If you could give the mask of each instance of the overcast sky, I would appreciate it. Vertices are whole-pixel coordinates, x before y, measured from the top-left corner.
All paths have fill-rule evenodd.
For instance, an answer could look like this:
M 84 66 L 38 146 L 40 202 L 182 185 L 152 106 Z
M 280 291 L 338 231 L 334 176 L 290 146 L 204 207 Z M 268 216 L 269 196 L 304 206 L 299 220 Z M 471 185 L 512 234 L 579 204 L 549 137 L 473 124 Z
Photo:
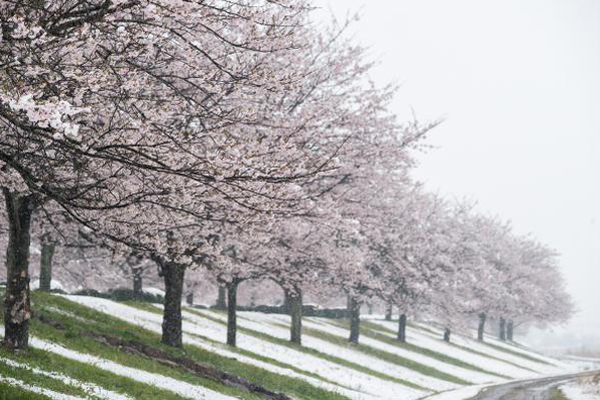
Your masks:
M 352 29 L 354 39 L 371 48 L 371 56 L 380 62 L 373 79 L 382 84 L 394 80 L 402 85 L 393 107 L 402 119 L 409 119 L 413 110 L 420 121 L 445 117 L 445 122 L 431 134 L 428 142 L 438 147 L 419 157 L 420 163 L 415 175 L 431 189 L 452 197 L 467 197 L 478 201 L 479 209 L 512 220 L 517 233 L 531 233 L 560 252 L 562 269 L 581 312 L 566 328 L 576 345 L 584 339 L 600 338 L 600 0 L 315 0 L 315 4 L 343 19 L 348 12 L 360 12 L 362 18 Z M 554 334 L 564 335 L 565 329 Z

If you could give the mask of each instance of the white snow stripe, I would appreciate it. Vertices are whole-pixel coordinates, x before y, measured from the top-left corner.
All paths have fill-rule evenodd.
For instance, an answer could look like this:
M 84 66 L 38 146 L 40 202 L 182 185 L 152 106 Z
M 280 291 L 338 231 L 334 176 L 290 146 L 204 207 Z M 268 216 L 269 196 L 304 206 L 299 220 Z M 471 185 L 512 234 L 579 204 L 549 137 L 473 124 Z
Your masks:
M 44 395 L 54 400 L 85 400 L 83 398 L 64 394 L 53 391 L 49 389 L 44 388 L 30 385 L 20 380 L 12 378 L 0 376 L 0 382 L 5 383 L 11 386 L 18 387 L 24 390 L 34 393 Z
M 302 380 L 312 385 L 334 393 L 338 393 L 355 400 L 375 400 L 381 397 L 362 392 L 360 387 L 354 390 L 301 374 L 293 370 L 284 368 L 227 350 L 211 342 L 184 333 L 183 340 L 185 344 L 191 344 L 222 356 L 235 359 L 241 362 L 261 368 L 270 372 Z M 153 313 L 144 311 L 122 304 L 113 302 L 109 300 L 83 296 L 64 296 L 71 300 L 135 324 L 143 328 L 157 333 L 161 333 L 162 317 Z M 184 320 L 184 331 L 205 334 L 203 329 Z M 422 396 L 423 392 L 418 392 L 420 396 L 412 396 L 411 399 Z M 343 375 L 345 369 L 340 367 L 341 371 L 339 373 Z M 377 382 L 370 385 L 376 389 Z M 224 334 L 218 333 L 221 341 Z M 300 368 L 304 365 L 294 365 Z
M 57 354 L 69 359 L 91 365 L 95 367 L 135 381 L 146 384 L 175 393 L 183 397 L 196 400 L 232 400 L 233 398 L 204 387 L 194 385 L 165 376 L 121 365 L 105 359 L 66 348 L 60 345 L 30 336 L 29 344 L 33 347 Z M 0 327 L 0 334 L 4 335 L 4 327 Z
M 134 398 L 128 396 L 119 394 L 105 389 L 92 383 L 82 382 L 61 373 L 47 371 L 22 363 L 20 363 L 10 359 L 0 357 L 0 362 L 4 363 L 12 367 L 26 369 L 38 375 L 42 375 L 51 378 L 62 381 L 66 385 L 77 387 L 85 391 L 88 395 L 97 396 L 106 400 L 130 400 Z

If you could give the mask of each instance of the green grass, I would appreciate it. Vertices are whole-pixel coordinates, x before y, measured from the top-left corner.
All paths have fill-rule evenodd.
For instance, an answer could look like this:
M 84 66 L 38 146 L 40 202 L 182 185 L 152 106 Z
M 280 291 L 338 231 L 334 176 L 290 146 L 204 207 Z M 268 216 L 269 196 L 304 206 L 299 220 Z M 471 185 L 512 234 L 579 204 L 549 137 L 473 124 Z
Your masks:
M 9 365 L 3 360 L 0 360 L 0 376 L 4 377 L 13 378 L 21 381 L 26 384 L 33 386 L 40 386 L 59 393 L 76 396 L 85 396 L 86 392 L 82 389 L 66 385 L 60 380 L 45 376 L 34 372 L 27 368 L 23 368 Z M 0 355 L 6 359 L 8 355 L 5 349 L 0 349 Z
M 172 348 L 161 344 L 159 335 L 106 314 L 101 313 L 61 297 L 35 291 L 32 295 L 34 308 L 42 311 L 53 318 L 60 320 L 68 328 L 64 331 L 56 329 L 35 319 L 31 322 L 33 334 L 44 339 L 56 341 L 78 351 L 96 355 L 123 365 L 167 376 L 196 385 L 200 385 L 231 396 L 249 400 L 259 399 L 258 397 L 241 390 L 230 388 L 185 372 L 177 368 L 171 368 L 145 358 L 122 353 L 116 348 L 104 346 L 86 335 L 81 335 L 80 331 L 93 331 L 100 334 L 117 336 L 124 340 L 133 340 L 162 350 L 174 356 L 187 357 L 201 364 L 238 376 L 275 392 L 282 392 L 299 399 L 315 399 L 340 400 L 346 397 L 313 386 L 302 380 L 279 375 L 233 359 L 215 354 L 196 346 L 186 345 L 184 350 Z M 153 399 L 180 399 L 175 395 L 165 391 L 154 396 L 144 393 L 132 394 L 134 398 Z M 83 320 L 63 315 L 44 308 L 45 305 L 72 312 Z M 156 307 L 146 304 L 139 304 L 139 308 L 161 312 Z
M 324 382 L 342 387 L 349 388 L 327 379 L 309 371 L 303 370 L 291 365 L 241 348 L 226 346 L 227 350 L 247 357 L 279 367 L 291 370 L 302 375 L 320 380 Z M 155 306 L 136 302 L 127 302 L 130 306 L 157 314 L 162 315 L 162 310 Z M 184 311 L 187 311 L 198 316 L 220 324 L 227 325 L 222 321 L 203 313 L 197 309 L 186 307 Z M 210 343 L 214 345 L 225 347 L 223 343 L 213 340 L 198 333 L 193 333 L 187 332 L 188 335 Z M 284 343 L 290 347 L 301 350 L 303 349 L 288 342 Z M 239 332 L 249 333 L 248 330 L 238 327 Z M 226 313 L 223 311 L 217 310 L 218 313 Z M 308 388 L 301 389 L 306 393 Z M 239 316 L 238 319 L 246 319 L 243 317 Z
M 50 398 L 44 395 L 33 393 L 17 387 L 11 386 L 5 383 L 0 383 L 0 400 L 49 400 Z
M 402 343 L 381 332 L 393 332 L 392 330 L 369 321 L 362 321 L 361 324 L 364 328 L 361 333 L 368 337 L 402 348 L 406 350 L 424 355 L 438 360 L 442 362 L 470 370 L 483 373 L 505 379 L 514 379 L 511 377 L 488 371 L 476 366 L 450 356 L 425 348 L 412 344 L 408 342 Z M 486 354 L 481 353 L 479 354 L 488 357 Z
M 352 345 L 353 348 L 373 357 L 378 358 L 393 364 L 399 365 L 432 377 L 461 385 L 471 385 L 472 383 L 452 375 L 401 356 L 378 349 L 360 343 L 357 345 Z M 347 340 L 342 337 L 315 329 L 303 328 L 304 333 L 321 339 L 340 346 L 347 345 Z
M 496 360 L 530 372 L 537 372 L 532 369 L 523 366 L 513 362 L 485 353 L 451 342 L 448 345 L 474 354 Z M 495 345 L 482 340 L 481 344 L 487 345 L 499 351 L 518 356 L 541 364 L 552 365 L 549 363 L 525 354 L 508 349 L 504 347 Z M 370 329 L 372 324 L 381 331 L 385 331 L 395 333 L 395 331 L 391 329 L 374 323 L 366 322 L 366 324 Z M 427 329 L 416 324 L 409 323 L 408 326 L 420 330 L 429 334 L 433 334 L 437 337 L 438 335 Z
M 521 358 L 541 364 L 548 365 L 553 365 L 548 362 L 532 356 L 516 351 L 507 348 L 502 346 L 495 345 L 485 341 L 479 342 L 485 345 L 498 351 L 504 352 Z
M 549 400 L 569 400 L 560 389 L 554 388 L 552 390 L 551 388 L 550 396 Z
M 276 338 L 272 336 L 250 329 L 238 326 L 238 331 L 252 336 L 268 342 L 296 350 L 322 359 L 378 378 L 396 383 L 419 390 L 426 391 L 431 390 L 400 378 L 369 369 L 368 367 L 358 364 L 352 362 L 342 358 L 323 353 L 313 349 L 295 344 L 283 339 Z M 188 311 L 202 317 L 224 325 L 227 323 L 217 318 L 212 317 L 196 309 L 190 309 Z M 344 342 L 342 346 L 349 346 L 348 342 Z M 306 329 L 302 328 L 305 335 L 307 333 Z
M 53 371 L 61 373 L 83 382 L 93 383 L 108 390 L 129 395 L 135 398 L 152 399 L 175 399 L 179 400 L 183 398 L 171 392 L 158 389 L 152 386 L 137 382 L 97 368 L 91 365 L 71 360 L 56 354 L 37 349 L 31 348 L 27 351 L 16 354 L 11 353 L 6 350 L 2 350 L 2 356 L 13 359 L 19 362 L 48 371 Z M 45 384 L 40 375 L 37 375 L 31 383 L 43 387 L 53 389 Z

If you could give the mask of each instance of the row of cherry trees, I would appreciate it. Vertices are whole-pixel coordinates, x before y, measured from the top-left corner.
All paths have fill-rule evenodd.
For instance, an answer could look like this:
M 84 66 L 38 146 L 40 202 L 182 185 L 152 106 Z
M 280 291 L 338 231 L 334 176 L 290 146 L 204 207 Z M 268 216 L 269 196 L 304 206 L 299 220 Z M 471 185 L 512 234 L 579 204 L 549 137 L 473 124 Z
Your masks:
M 450 328 L 472 314 L 498 315 L 516 322 L 540 312 L 541 297 L 531 300 L 534 286 L 543 298 L 565 299 L 552 252 L 526 238 L 516 238 L 495 222 L 449 205 L 409 181 L 408 172 L 413 163 L 409 153 L 436 124 L 400 124 L 387 108 L 396 88 L 374 86 L 368 78 L 373 65 L 364 57 L 365 50 L 344 37 L 345 25 L 318 26 L 310 21 L 311 5 L 301 0 L 132 0 L 28 0 L 0 2 L 0 181 L 5 201 L 7 288 L 4 301 L 5 345 L 15 349 L 28 347 L 29 305 L 29 249 L 32 230 L 38 235 L 47 266 L 57 243 L 88 242 L 94 248 L 122 255 L 133 269 L 142 258 L 155 261 L 166 288 L 162 342 L 172 346 L 182 346 L 181 301 L 186 271 L 203 268 L 228 288 L 230 331 L 227 342 L 235 344 L 236 287 L 246 279 L 269 278 L 281 285 L 294 311 L 292 341 L 300 342 L 302 292 L 340 290 L 348 295 L 354 311 L 352 341 L 358 341 L 358 308 L 367 298 L 378 297 L 401 307 L 403 314 L 422 312 L 439 315 Z M 488 289 L 475 286 L 473 282 L 489 282 Z

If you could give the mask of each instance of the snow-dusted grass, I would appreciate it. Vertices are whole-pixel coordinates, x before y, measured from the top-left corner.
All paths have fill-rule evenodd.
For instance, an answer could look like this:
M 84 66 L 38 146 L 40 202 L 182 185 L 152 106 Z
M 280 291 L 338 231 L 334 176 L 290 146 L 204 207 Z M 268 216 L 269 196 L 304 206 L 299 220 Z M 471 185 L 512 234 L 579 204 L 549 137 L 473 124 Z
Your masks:
M 473 338 L 457 334 L 452 334 L 452 346 L 485 354 L 491 357 L 511 363 L 535 372 L 541 375 L 546 375 L 559 374 L 573 371 L 573 366 L 542 355 L 527 349 L 502 342 L 488 335 L 485 336 L 485 341 L 481 342 Z M 413 323 L 417 331 L 431 338 L 439 340 L 442 336 L 442 330 L 431 326 L 418 323 Z M 522 376 L 513 376 L 517 378 Z
M 129 367 L 92 355 L 75 351 L 54 343 L 30 336 L 30 346 L 51 353 L 57 354 L 64 358 L 92 366 L 97 369 L 106 371 L 121 377 L 125 377 L 134 381 L 172 392 L 184 398 L 203 400 L 231 400 L 235 397 L 226 396 L 201 386 L 192 385 L 169 377 Z M 94 385 L 78 381 L 59 373 L 48 372 L 37 368 L 32 368 L 5 358 L 0 360 L 14 367 L 18 365 L 20 369 L 24 369 L 42 377 L 54 379 L 62 379 L 63 384 L 80 389 L 87 395 L 96 395 L 103 399 L 110 400 L 116 400 L 129 399 L 130 397 L 117 394 Z
M 47 378 L 51 381 L 57 382 L 58 386 L 58 390 L 63 390 L 67 387 L 72 387 L 78 389 L 76 394 L 81 394 L 87 396 L 94 396 L 108 400 L 129 400 L 133 398 L 110 391 L 92 383 L 84 382 L 72 378 L 64 374 L 50 371 L 30 366 L 24 363 L 18 362 L 8 358 L 0 357 L 0 364 L 10 367 L 10 373 L 14 374 L 18 371 L 32 377 L 32 381 L 39 383 L 44 380 L 43 378 Z M 2 375 L 6 377 L 7 373 L 2 370 Z
M 417 385 L 422 388 L 429 388 L 435 390 L 444 390 L 458 386 L 446 381 L 422 374 L 417 371 L 371 356 L 360 351 L 357 346 L 352 346 L 345 342 L 335 343 L 305 333 L 303 337 L 303 348 L 298 348 L 298 350 L 329 360 L 342 359 L 338 363 L 346 366 L 350 365 L 359 366 L 367 365 L 368 369 L 393 377 L 400 377 L 404 381 L 410 384 Z M 273 323 L 273 315 L 241 312 L 237 322 L 241 332 L 252 335 L 267 342 L 286 346 L 293 346 L 287 342 L 289 336 L 289 328 Z M 214 320 L 221 321 L 222 327 L 227 318 L 222 314 L 217 312 L 204 310 L 191 310 L 192 315 L 185 314 L 187 318 L 191 318 L 198 322 L 202 315 Z
M 210 331 L 209 327 L 198 326 L 188 322 L 184 322 L 184 330 L 189 333 L 183 336 L 187 355 L 192 356 L 198 354 L 196 359 L 200 362 L 214 362 L 213 366 L 244 377 L 254 383 L 263 384 L 273 391 L 282 391 L 288 393 L 298 393 L 298 398 L 344 398 L 341 396 L 337 397 L 332 393 L 328 393 L 323 390 L 339 393 L 347 397 L 370 400 L 372 396 L 308 376 L 302 375 L 291 369 L 283 368 L 260 359 L 261 357 L 255 358 L 233 351 L 211 339 L 215 334 Z M 81 296 L 66 296 L 71 300 L 83 305 L 127 321 L 152 332 L 159 333 L 161 329 L 162 319 L 161 315 L 104 299 Z M 298 369 L 306 365 L 301 362 L 297 365 Z M 196 336 L 194 332 L 201 333 L 204 337 Z
M 600 384 L 598 381 L 598 376 L 594 377 L 588 377 L 582 378 L 577 381 L 566 384 L 560 387 L 560 390 L 568 400 L 600 400 Z
M 238 314 L 238 349 L 223 345 L 226 336 L 225 315 L 216 311 L 184 308 L 184 333 L 185 353 L 158 344 L 162 321 L 162 310 L 156 305 L 134 303 L 124 304 L 105 299 L 79 296 L 58 296 L 34 293 L 34 310 L 37 302 L 43 311 L 66 322 L 66 328 L 57 328 L 36 320 L 31 321 L 35 337 L 31 342 L 33 347 L 43 348 L 45 357 L 54 357 L 98 371 L 102 376 L 87 380 L 71 368 L 59 368 L 19 359 L 4 360 L 7 367 L 45 379 L 45 383 L 36 386 L 54 391 L 62 395 L 84 397 L 94 391 L 107 391 L 94 397 L 121 400 L 132 398 L 164 399 L 199 398 L 222 400 L 233 398 L 256 400 L 256 396 L 191 375 L 177 368 L 168 367 L 138 356 L 119 354 L 119 350 L 102 344 L 84 333 L 91 330 L 103 334 L 111 334 L 150 345 L 242 377 L 276 392 L 283 392 L 297 399 L 398 399 L 413 400 L 436 394 L 432 399 L 458 399 L 461 393 L 471 394 L 477 387 L 464 388 L 460 383 L 489 383 L 502 381 L 506 378 L 520 378 L 566 372 L 561 363 L 519 347 L 517 351 L 505 343 L 488 345 L 453 333 L 451 344 L 443 342 L 438 328 L 426 325 L 408 328 L 409 346 L 394 341 L 396 323 L 372 319 L 362 326 L 361 344 L 357 346 L 347 344 L 348 329 L 337 321 L 318 318 L 304 318 L 303 347 L 288 343 L 290 316 L 244 312 Z M 153 388 L 159 395 L 147 396 L 139 394 L 132 386 Z M 125 385 L 121 391 L 107 383 L 111 377 Z M 57 381 L 69 382 L 61 391 L 51 385 Z M 0 374 L 30 385 L 26 379 Z
M 146 358 L 131 354 L 124 353 L 117 348 L 105 345 L 91 338 L 85 333 L 90 331 L 105 335 L 110 334 L 127 341 L 131 340 L 160 349 L 176 357 L 185 357 L 207 366 L 238 376 L 276 392 L 284 392 L 297 399 L 343 400 L 348 398 L 338 395 L 290 375 L 288 371 L 280 368 L 279 374 L 240 362 L 243 357 L 232 351 L 225 357 L 213 352 L 203 350 L 199 347 L 187 346 L 185 352 L 161 345 L 159 335 L 112 317 L 116 313 L 105 314 L 75 303 L 65 297 L 33 292 L 33 308 L 36 315 L 44 314 L 61 322 L 65 327 L 58 329 L 35 318 L 31 321 L 32 333 L 45 341 L 58 343 L 63 347 L 81 354 L 91 355 L 140 372 L 147 372 L 173 379 L 173 386 L 181 382 L 222 393 L 230 397 L 249 400 L 258 400 L 258 396 L 237 388 L 223 386 L 216 382 L 193 375 L 180 368 L 167 366 Z M 29 352 L 20 353 L 18 361 L 60 372 L 83 381 L 87 378 L 102 387 L 128 394 L 137 399 L 167 399 L 202 398 L 198 396 L 186 396 L 164 389 L 160 389 L 152 383 L 147 384 L 97 368 L 93 365 L 79 362 L 45 351 L 41 351 L 34 348 Z M 87 322 L 83 323 L 62 313 L 51 313 L 50 308 L 63 309 L 82 317 Z M 337 389 L 337 386 L 321 382 L 329 389 Z M 140 310 L 126 307 L 133 314 L 137 314 Z M 263 362 L 268 367 L 278 368 L 267 362 Z M 371 400 L 369 396 L 360 397 Z M 320 379 L 312 378 L 315 382 Z
M 360 341 L 363 345 L 408 359 L 428 367 L 473 383 L 483 383 L 499 381 L 502 377 L 488 372 L 478 367 L 461 362 L 452 357 L 437 354 L 430 350 L 426 351 L 407 345 L 398 344 L 384 336 L 383 340 L 379 338 L 376 332 L 370 332 L 363 328 L 363 333 Z M 339 326 L 335 321 L 325 324 L 315 324 L 311 318 L 306 325 L 316 329 L 340 337 L 344 338 L 348 336 L 348 330 Z
M 417 329 L 407 327 L 406 331 L 408 344 L 421 348 L 430 350 L 453 358 L 475 366 L 481 366 L 486 370 L 509 378 L 520 377 L 528 377 L 537 375 L 534 371 L 527 369 L 505 360 L 494 358 L 488 354 L 481 352 L 476 352 L 472 349 L 463 348 L 449 344 L 438 338 L 434 338 Z M 397 326 L 397 322 L 381 320 L 374 320 L 367 324 L 369 327 L 373 325 L 373 329 L 390 338 L 395 338 Z
M 30 397 L 20 392 L 13 392 L 6 395 L 11 397 L 4 397 L 5 394 L 1 385 L 0 388 L 0 395 L 3 398 L 12 400 L 19 399 L 27 399 L 36 398 L 58 400 L 81 400 L 81 397 L 67 395 L 62 393 L 56 392 L 46 388 L 26 383 L 20 380 L 3 376 L 0 376 L 0 383 L 15 388 L 21 389 L 29 393 L 40 395 L 39 397 Z M 13 397 L 18 395 L 20 397 Z
M 282 344 L 278 344 L 258 338 L 240 331 L 237 338 L 238 347 L 247 351 L 285 363 L 293 365 L 297 368 L 313 373 L 339 385 L 335 390 L 351 398 L 363 398 L 367 395 L 386 399 L 401 396 L 406 399 L 419 398 L 428 392 L 416 390 L 393 381 L 393 377 L 389 376 L 390 380 L 354 369 L 340 363 L 336 363 L 314 354 L 308 354 L 300 349 L 295 349 Z M 185 343 L 196 345 L 205 348 L 222 355 L 230 356 L 231 352 L 195 336 L 195 332 L 212 341 L 223 343 L 226 336 L 226 330 L 224 325 L 207 318 L 203 318 L 189 312 L 184 312 L 184 318 L 183 329 L 187 334 L 184 338 Z M 111 312 L 123 316 L 130 313 L 135 322 L 149 329 L 160 330 L 161 316 L 135 309 L 127 310 L 124 305 L 120 305 L 112 302 L 100 302 L 83 298 L 77 300 L 89 305 L 102 303 L 102 307 L 109 307 Z M 265 368 L 270 368 L 251 359 L 247 359 L 243 361 Z M 323 383 L 311 381 L 323 388 Z

